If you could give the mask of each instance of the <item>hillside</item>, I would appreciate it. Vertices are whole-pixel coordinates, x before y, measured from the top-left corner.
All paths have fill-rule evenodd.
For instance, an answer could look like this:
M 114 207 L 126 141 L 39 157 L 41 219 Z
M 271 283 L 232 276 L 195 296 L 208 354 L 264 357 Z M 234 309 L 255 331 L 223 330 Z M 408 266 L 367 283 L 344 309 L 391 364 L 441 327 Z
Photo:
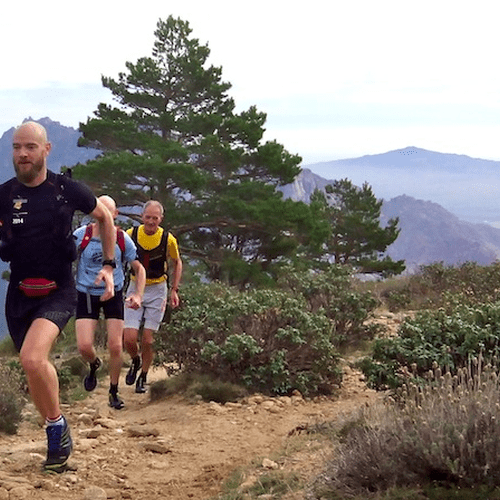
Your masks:
M 399 217 L 401 231 L 399 237 L 387 250 L 387 254 L 395 260 L 404 259 L 407 264 L 407 272 L 414 272 L 422 265 L 441 262 L 451 265 L 472 261 L 481 264 L 489 264 L 500 258 L 500 230 L 490 225 L 465 222 L 435 202 L 419 200 L 407 195 L 401 195 L 383 203 L 381 215 L 381 224 L 385 225 L 389 218 Z M 308 202 L 311 194 L 316 189 L 322 189 L 330 182 L 307 169 L 303 169 L 293 183 L 282 188 L 284 195 L 298 201 Z
M 441 262 L 450 265 L 467 262 L 476 262 L 481 265 L 488 265 L 500 258 L 500 230 L 485 224 L 474 224 L 462 221 L 436 203 L 419 200 L 403 195 L 383 203 L 381 222 L 383 226 L 391 217 L 399 217 L 401 232 L 398 238 L 388 249 L 387 253 L 395 260 L 404 259 L 407 265 L 407 271 L 417 271 L 420 265 Z

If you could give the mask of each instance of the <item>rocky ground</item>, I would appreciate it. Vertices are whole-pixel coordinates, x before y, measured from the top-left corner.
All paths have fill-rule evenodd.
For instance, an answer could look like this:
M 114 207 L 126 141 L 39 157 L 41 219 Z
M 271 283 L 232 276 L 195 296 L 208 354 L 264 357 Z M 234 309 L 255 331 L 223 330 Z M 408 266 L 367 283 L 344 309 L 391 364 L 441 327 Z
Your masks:
M 298 447 L 296 440 L 301 438 L 301 430 L 315 424 L 333 420 L 382 397 L 366 387 L 359 372 L 351 368 L 346 359 L 344 381 L 339 397 L 305 400 L 298 394 L 292 397 L 270 398 L 254 395 L 239 403 L 222 405 L 202 402 L 192 404 L 178 398 L 152 403 L 146 395 L 135 394 L 132 387 L 122 386 L 121 395 L 127 406 L 121 410 L 112 410 L 107 403 L 107 379 L 102 380 L 96 390 L 86 399 L 63 408 L 71 427 L 75 448 L 70 460 L 73 470 L 59 475 L 48 475 L 40 472 L 46 449 L 45 433 L 34 414 L 24 420 L 16 436 L 0 436 L 0 499 L 80 500 L 123 499 L 146 500 L 166 499 L 179 500 L 192 499 L 207 500 L 217 496 L 223 483 L 235 469 L 243 468 L 247 471 L 246 483 L 251 485 L 265 468 L 295 471 L 308 481 L 319 473 L 327 452 L 324 446 L 315 446 L 313 440 Z M 384 321 L 394 328 L 398 320 L 386 315 Z M 295 493 L 289 499 L 303 498 L 303 494 Z M 164 372 L 158 371 L 152 378 L 164 377 Z

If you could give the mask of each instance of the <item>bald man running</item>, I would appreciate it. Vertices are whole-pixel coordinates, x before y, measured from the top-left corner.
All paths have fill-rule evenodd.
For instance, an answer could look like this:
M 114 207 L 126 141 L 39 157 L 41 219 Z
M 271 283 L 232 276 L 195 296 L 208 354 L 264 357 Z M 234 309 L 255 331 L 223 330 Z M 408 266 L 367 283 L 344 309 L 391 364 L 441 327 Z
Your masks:
M 76 249 L 71 230 L 72 217 L 76 210 L 92 215 L 98 222 L 101 232 L 104 258 L 95 283 L 104 283 L 105 289 L 104 298 L 109 299 L 114 295 L 113 272 L 115 237 L 112 215 L 87 187 L 69 178 L 47 170 L 47 161 L 51 148 L 45 128 L 36 122 L 26 122 L 16 129 L 13 136 L 13 162 L 16 176 L 0 186 L 0 258 L 10 263 L 11 272 L 5 307 L 7 324 L 26 376 L 31 398 L 45 420 L 48 444 L 47 457 L 43 467 L 46 471 L 61 472 L 67 469 L 67 461 L 73 446 L 68 424 L 60 409 L 58 375 L 49 358 L 49 354 L 58 335 L 74 312 L 76 304 L 76 292 L 72 271 L 72 262 L 76 256 Z
M 124 408 L 124 402 L 118 395 L 119 378 L 122 365 L 123 333 L 124 303 L 123 298 L 124 274 L 123 263 L 128 261 L 137 279 L 137 287 L 130 293 L 125 302 L 126 306 L 132 309 L 140 309 L 142 301 L 147 273 L 137 257 L 137 249 L 130 236 L 120 229 L 124 244 L 122 249 L 117 241 L 115 248 L 117 265 L 114 272 L 115 296 L 105 301 L 100 299 L 105 290 L 101 285 L 95 285 L 94 281 L 101 267 L 102 257 L 102 249 L 98 224 L 94 223 L 87 226 L 81 227 L 74 231 L 77 247 L 82 249 L 82 240 L 86 244 L 81 252 L 77 268 L 76 286 L 78 294 L 78 299 L 76 315 L 76 332 L 78 349 L 85 361 L 89 363 L 89 372 L 84 381 L 84 386 L 87 391 L 93 391 L 97 384 L 96 373 L 101 364 L 101 360 L 97 356 L 94 346 L 95 331 L 102 308 L 106 323 L 109 357 L 110 386 L 109 391 L 109 405 L 113 408 L 118 410 Z M 105 195 L 98 198 L 108 209 L 115 219 L 118 214 L 115 201 L 109 196 Z

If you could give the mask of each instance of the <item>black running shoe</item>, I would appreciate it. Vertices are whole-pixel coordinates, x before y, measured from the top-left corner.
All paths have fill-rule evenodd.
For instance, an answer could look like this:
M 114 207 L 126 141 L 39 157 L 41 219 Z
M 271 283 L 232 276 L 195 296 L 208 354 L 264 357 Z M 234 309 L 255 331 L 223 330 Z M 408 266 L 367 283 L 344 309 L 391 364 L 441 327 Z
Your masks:
M 119 410 L 123 408 L 125 406 L 123 400 L 120 399 L 117 394 L 115 394 L 109 393 L 109 406 L 115 409 Z
M 96 357 L 95 361 L 90 364 L 90 369 L 88 374 L 84 380 L 84 386 L 86 390 L 90 392 L 94 390 L 97 384 L 97 380 L 96 373 L 100 366 L 101 366 L 101 362 L 100 358 Z
M 141 367 L 141 360 L 140 356 L 136 356 L 136 357 L 132 359 L 132 362 L 126 376 L 125 380 L 127 385 L 132 385 L 135 383 L 137 375 L 138 372 Z
M 48 444 L 47 458 L 43 465 L 44 472 L 57 473 L 62 473 L 68 469 L 68 464 L 67 462 L 72 450 L 73 446 L 69 427 L 65 418 L 63 416 L 63 425 L 48 425 L 46 429 Z
M 141 374 L 138 378 L 136 384 L 135 392 L 138 393 L 144 393 L 146 392 L 146 388 L 144 386 L 146 382 L 146 377 Z

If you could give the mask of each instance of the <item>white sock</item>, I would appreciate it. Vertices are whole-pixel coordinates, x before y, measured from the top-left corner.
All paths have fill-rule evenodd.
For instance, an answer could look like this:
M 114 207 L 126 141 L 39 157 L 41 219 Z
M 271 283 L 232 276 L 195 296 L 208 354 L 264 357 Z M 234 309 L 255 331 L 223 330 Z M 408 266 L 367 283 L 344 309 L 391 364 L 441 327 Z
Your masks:
M 56 425 L 62 425 L 64 424 L 64 420 L 62 414 L 57 418 L 55 419 L 51 419 L 47 418 L 46 420 L 46 424 L 47 426 Z

